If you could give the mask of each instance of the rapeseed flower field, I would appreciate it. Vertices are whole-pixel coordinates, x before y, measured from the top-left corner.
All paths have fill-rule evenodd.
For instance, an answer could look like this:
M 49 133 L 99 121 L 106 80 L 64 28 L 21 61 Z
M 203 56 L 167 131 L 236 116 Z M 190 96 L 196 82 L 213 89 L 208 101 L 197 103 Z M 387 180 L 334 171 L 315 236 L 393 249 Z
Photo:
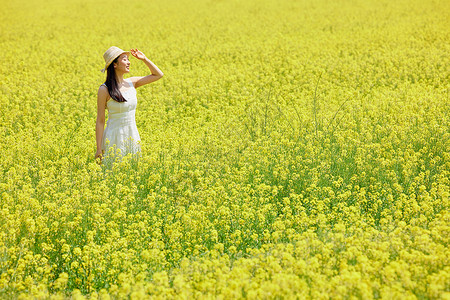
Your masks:
M 450 121 L 449 84 L 450 22 L 448 1 L 432 0 L 245 0 L 92 1 L 88 0 L 1 0 L 0 163 L 0 298 L 13 299 L 349 299 L 450 299 L 449 223 Z M 141 136 L 142 155 L 138 158 L 125 156 L 99 166 L 94 159 L 95 149 L 96 92 L 104 81 L 102 53 L 112 45 L 125 49 L 140 48 L 164 73 L 164 79 L 138 89 L 137 127 Z M 145 65 L 132 57 L 130 77 L 149 74 Z

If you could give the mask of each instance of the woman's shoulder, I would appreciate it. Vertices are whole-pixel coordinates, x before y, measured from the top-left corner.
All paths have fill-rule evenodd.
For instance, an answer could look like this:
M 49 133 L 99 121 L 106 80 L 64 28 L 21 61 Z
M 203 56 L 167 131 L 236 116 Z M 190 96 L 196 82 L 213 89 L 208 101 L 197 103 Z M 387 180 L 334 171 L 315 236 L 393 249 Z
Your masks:
M 135 88 L 134 87 L 134 82 L 132 77 L 128 78 L 123 80 L 128 83 L 130 86 L 131 87 Z
M 108 92 L 108 89 L 105 83 L 104 83 L 100 85 L 98 89 L 98 92 Z
M 99 86 L 98 91 L 98 96 L 102 97 L 106 97 L 107 99 L 109 96 L 109 92 L 107 86 L 104 84 L 103 84 Z

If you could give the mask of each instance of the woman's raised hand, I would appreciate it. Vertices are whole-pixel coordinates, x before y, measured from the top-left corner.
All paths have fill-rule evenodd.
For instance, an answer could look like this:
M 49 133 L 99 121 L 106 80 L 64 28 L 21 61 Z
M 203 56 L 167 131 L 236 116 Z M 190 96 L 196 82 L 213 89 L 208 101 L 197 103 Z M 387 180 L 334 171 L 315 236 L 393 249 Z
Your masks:
M 130 49 L 130 53 L 133 54 L 131 55 L 140 60 L 142 60 L 146 58 L 146 57 L 142 52 L 137 49 Z

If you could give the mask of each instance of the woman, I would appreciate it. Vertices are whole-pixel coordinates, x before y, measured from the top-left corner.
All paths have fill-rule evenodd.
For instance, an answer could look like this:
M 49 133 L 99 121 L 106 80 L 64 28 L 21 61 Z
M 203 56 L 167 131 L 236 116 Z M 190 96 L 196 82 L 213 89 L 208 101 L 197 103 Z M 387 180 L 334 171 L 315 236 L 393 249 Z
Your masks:
M 139 143 L 140 139 L 135 120 L 135 112 L 137 104 L 136 92 L 136 88 L 155 81 L 161 78 L 163 74 L 142 52 L 137 49 L 132 49 L 129 51 L 124 51 L 117 47 L 113 46 L 104 53 L 105 67 L 101 72 L 107 71 L 106 82 L 98 88 L 97 105 L 96 138 L 97 148 L 95 157 L 101 159 L 110 152 L 110 148 L 120 150 L 122 157 L 128 153 L 136 153 L 140 151 Z M 151 76 L 123 78 L 124 74 L 129 73 L 130 63 L 128 57 L 131 52 L 131 55 L 145 63 L 151 71 Z M 108 121 L 105 129 L 105 110 L 108 109 Z

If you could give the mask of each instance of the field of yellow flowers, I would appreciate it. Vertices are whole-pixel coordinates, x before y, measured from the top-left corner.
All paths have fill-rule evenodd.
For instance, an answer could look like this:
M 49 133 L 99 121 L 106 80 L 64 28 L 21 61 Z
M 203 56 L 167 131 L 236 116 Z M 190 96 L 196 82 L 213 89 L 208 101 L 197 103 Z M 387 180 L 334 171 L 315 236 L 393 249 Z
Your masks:
M 167 1 L 55 0 L 0 0 L 0 75 L 0 174 L 0 299 L 135 299 L 150 298 L 173 299 L 450 299 L 449 217 L 450 137 L 450 5 L 448 1 L 398 0 L 171 0 Z M 96 90 L 105 81 L 103 52 L 114 44 L 122 49 L 139 48 L 165 73 L 163 79 L 138 89 L 137 126 L 142 139 L 142 156 L 98 165 L 95 161 Z M 148 68 L 132 57 L 130 77 L 148 75 Z

